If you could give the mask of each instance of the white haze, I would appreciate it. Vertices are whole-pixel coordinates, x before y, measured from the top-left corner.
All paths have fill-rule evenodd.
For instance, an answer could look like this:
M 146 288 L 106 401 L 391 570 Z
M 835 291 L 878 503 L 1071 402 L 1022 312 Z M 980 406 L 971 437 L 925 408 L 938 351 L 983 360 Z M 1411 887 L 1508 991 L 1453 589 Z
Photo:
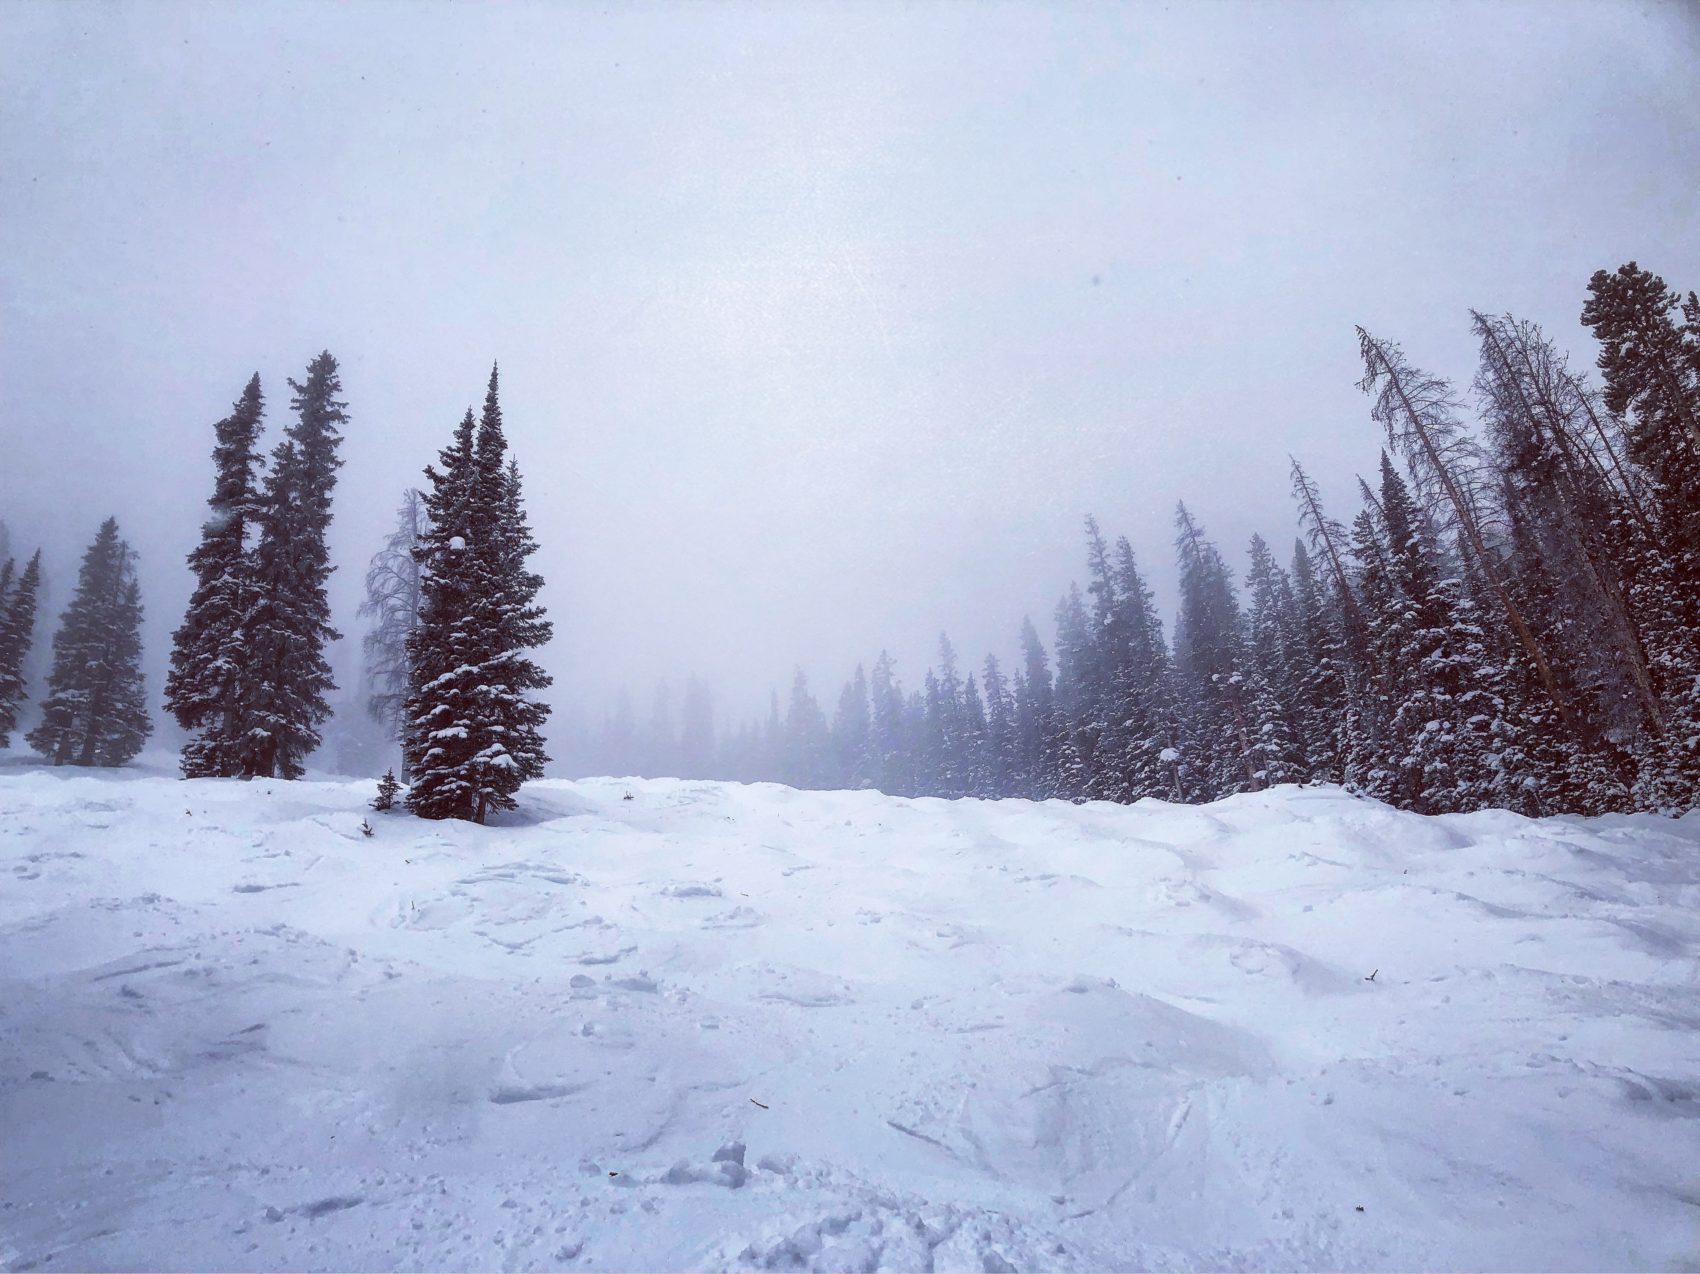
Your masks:
M 1304 458 L 1341 514 L 1378 444 L 1360 393 L 1352 323 L 1401 340 L 1416 363 L 1470 380 L 1469 306 L 1530 316 L 1591 363 L 1578 316 L 1589 273 L 1634 258 L 1681 288 L 1700 286 L 1700 22 L 1693 8 L 1662 4 L 1120 5 L 31 5 L 0 8 L 0 511 L 18 548 L 46 545 L 56 614 L 93 527 L 112 512 L 141 554 L 155 697 L 210 484 L 211 427 L 258 369 L 273 433 L 288 419 L 286 381 L 323 347 L 339 358 L 351 417 L 336 503 L 334 605 L 352 639 L 360 576 L 397 503 L 501 359 L 506 421 L 524 471 L 557 638 L 544 655 L 562 702 L 633 688 L 641 711 L 657 678 L 705 675 L 734 715 L 754 713 L 800 662 L 828 704 L 851 667 L 889 647 L 914 685 L 946 628 L 967 660 L 1010 651 L 1024 611 L 1047 633 L 1054 599 L 1081 570 L 1083 514 L 1131 538 L 1166 607 L 1172 604 L 1171 511 L 1183 497 L 1236 564 L 1256 529 L 1283 550 L 1292 533 L 1286 455 Z M 345 683 L 354 677 L 353 639 L 337 652 Z

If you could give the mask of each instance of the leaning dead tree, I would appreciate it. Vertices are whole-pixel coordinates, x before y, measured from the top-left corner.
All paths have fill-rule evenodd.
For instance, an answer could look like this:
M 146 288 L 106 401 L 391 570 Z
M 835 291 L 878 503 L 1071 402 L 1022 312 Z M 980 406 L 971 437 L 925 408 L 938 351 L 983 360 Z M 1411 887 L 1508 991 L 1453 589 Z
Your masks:
M 1457 400 L 1448 381 L 1409 366 L 1397 344 L 1376 339 L 1359 326 L 1357 330 L 1366 371 L 1359 387 L 1375 399 L 1371 417 L 1385 427 L 1390 447 L 1403 456 L 1427 511 L 1437 524 L 1453 529 L 1472 555 L 1480 575 L 1506 617 L 1545 692 L 1573 735 L 1581 735 L 1573 708 L 1559 686 L 1547 654 L 1511 592 L 1500 558 L 1487 547 L 1482 528 L 1489 502 L 1481 485 L 1484 472 L 1476 445 L 1459 420 Z

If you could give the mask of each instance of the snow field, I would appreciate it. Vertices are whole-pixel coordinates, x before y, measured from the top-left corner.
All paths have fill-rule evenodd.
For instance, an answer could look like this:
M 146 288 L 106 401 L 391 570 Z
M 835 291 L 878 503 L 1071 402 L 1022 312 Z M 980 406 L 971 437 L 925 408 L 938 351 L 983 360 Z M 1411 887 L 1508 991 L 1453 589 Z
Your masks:
M 129 772 L 70 773 L 0 766 L 0 1268 L 214 1268 L 527 1269 L 1700 1268 L 1700 817 L 1527 820 L 1498 812 L 1422 819 L 1327 789 L 1285 788 L 1202 807 L 918 800 L 701 782 L 613 779 L 528 785 L 519 815 L 487 828 L 369 812 L 370 783 L 193 781 Z

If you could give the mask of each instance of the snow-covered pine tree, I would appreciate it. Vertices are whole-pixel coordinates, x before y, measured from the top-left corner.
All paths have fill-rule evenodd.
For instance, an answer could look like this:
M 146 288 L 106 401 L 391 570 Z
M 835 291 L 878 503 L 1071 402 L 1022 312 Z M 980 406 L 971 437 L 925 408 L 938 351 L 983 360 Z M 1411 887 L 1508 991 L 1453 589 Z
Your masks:
M 245 728 L 238 747 L 240 773 L 248 777 L 299 778 L 304 771 L 304 759 L 320 744 L 320 727 L 331 713 L 327 695 L 336 688 L 324 647 L 339 635 L 331 625 L 326 585 L 332 571 L 326 542 L 341 438 L 338 426 L 347 423 L 336 360 L 324 351 L 309 364 L 305 382 L 290 381 L 295 419 L 274 451 L 262 496 L 259 539 L 253 553 L 253 587 L 242 623 L 247 664 L 238 701 Z
M 11 733 L 17 726 L 19 708 L 27 696 L 25 661 L 33 644 L 41 573 L 40 554 L 38 549 L 0 598 L 0 748 L 9 746 Z
M 905 735 L 903 694 L 895 672 L 895 661 L 883 649 L 873 667 L 869 687 L 870 743 L 873 767 L 873 783 L 880 791 L 894 795 L 910 795 L 907 741 Z
M 1073 697 L 1075 703 L 1074 738 L 1085 769 L 1081 795 L 1088 799 L 1123 801 L 1130 799 L 1124 762 L 1129 748 L 1129 724 L 1119 692 L 1126 677 L 1130 655 L 1126 613 L 1107 544 L 1094 516 L 1085 518 L 1088 553 L 1088 589 L 1092 605 L 1085 614 L 1084 643 L 1075 654 Z M 1063 629 L 1059 623 L 1059 660 L 1063 652 Z
M 263 396 L 257 372 L 233 405 L 229 415 L 215 424 L 214 485 L 200 541 L 187 559 L 197 579 L 182 622 L 174 633 L 164 703 L 180 726 L 192 735 L 182 749 L 181 764 L 184 777 L 231 776 L 241 773 L 239 750 L 247 731 L 242 715 L 243 679 L 251 674 L 243 624 L 254 593 L 250 535 L 260 519 L 260 499 L 255 485 L 261 462 L 257 448 L 263 413 Z
M 374 810 L 382 812 L 390 810 L 394 804 L 396 795 L 402 790 L 402 785 L 396 778 L 393 769 L 388 769 L 378 782 L 376 796 L 371 804 Z
M 1059 601 L 1055 613 L 1056 641 L 1056 673 L 1054 683 L 1054 708 L 1049 727 L 1048 753 L 1053 758 L 1050 795 L 1076 802 L 1092 798 L 1090 750 L 1096 745 L 1096 736 L 1091 731 L 1094 698 L 1098 680 L 1094 663 L 1095 650 L 1090 621 L 1079 586 L 1071 584 L 1069 592 Z
M 1473 606 L 1464 597 L 1460 579 L 1442 575 L 1418 507 L 1388 457 L 1382 454 L 1379 506 L 1387 535 L 1388 586 L 1365 589 L 1380 603 L 1375 625 L 1386 710 L 1379 741 L 1381 765 L 1389 786 L 1381 798 L 1421 813 L 1457 812 L 1487 805 L 1505 786 L 1500 749 L 1510 736 L 1504 699 L 1495 693 L 1499 679 Z
M 371 623 L 362 639 L 367 712 L 385 728 L 388 739 L 400 742 L 408 684 L 408 640 L 418 623 L 421 600 L 419 560 L 414 556 L 428 526 L 423 494 L 412 487 L 403 492 L 394 528 L 369 563 L 365 578 L 365 596 L 357 614 Z
M 1625 439 L 1628 456 L 1647 476 L 1651 526 L 1633 543 L 1629 606 L 1640 630 L 1664 728 L 1656 744 L 1642 749 L 1634 796 L 1640 808 L 1678 812 L 1700 803 L 1700 500 L 1694 496 L 1700 489 L 1700 304 L 1690 299 L 1680 325 L 1673 315 L 1680 298 L 1658 277 L 1630 262 L 1611 274 L 1601 270 L 1592 277 L 1582 319 L 1600 342 L 1605 406 L 1626 418 Z
M 1016 785 L 1017 745 L 1014 705 L 1008 681 L 995 655 L 988 654 L 983 667 L 987 726 L 986 739 L 989 784 L 994 795 L 1004 798 L 1018 794 Z
M 549 708 L 531 696 L 552 680 L 526 653 L 547 641 L 552 629 L 536 599 L 543 580 L 525 565 L 536 546 L 525 517 L 518 468 L 508 458 L 494 367 L 477 428 L 469 409 L 450 447 L 439 454 L 443 469 L 426 468 L 429 527 L 416 551 L 422 568 L 420 622 L 409 642 L 411 669 L 404 752 L 412 779 L 407 807 L 423 817 L 485 821 L 490 812 L 515 807 L 515 794 L 526 780 L 540 776 L 545 761 L 541 728 Z
M 1121 755 L 1125 800 L 1134 801 L 1147 797 L 1172 798 L 1176 768 L 1162 758 L 1178 735 L 1180 713 L 1172 663 L 1164 638 L 1162 622 L 1128 540 L 1121 536 L 1116 543 L 1115 573 L 1124 653 L 1122 665 L 1117 669 L 1112 691 L 1119 706 L 1124 751 Z
M 959 751 L 963 768 L 962 783 L 965 795 L 987 799 L 997 795 L 993 783 L 987 711 L 974 674 L 970 672 L 963 681 L 960 747 Z
M 1475 386 L 1493 459 L 1500 473 L 1501 513 L 1508 535 L 1507 582 L 1541 642 L 1553 655 L 1554 674 L 1566 698 L 1580 706 L 1570 730 L 1550 711 L 1516 693 L 1515 669 L 1505 688 L 1520 710 L 1521 746 L 1536 769 L 1542 799 L 1556 808 L 1594 812 L 1623 805 L 1624 783 L 1638 757 L 1657 747 L 1664 725 L 1634 607 L 1631 584 L 1647 538 L 1640 482 L 1630 477 L 1615 422 L 1608 433 L 1596 397 L 1536 325 L 1507 316 L 1472 314 L 1482 356 Z M 1485 629 L 1490 649 L 1502 645 L 1496 625 Z
M 858 664 L 852 677 L 841 692 L 831 730 L 838 774 L 843 786 L 850 789 L 862 789 L 871 785 L 870 752 L 871 721 L 868 694 L 868 682 L 863 666 Z
M 1254 533 L 1249 546 L 1250 568 L 1247 576 L 1246 659 L 1256 772 L 1261 786 L 1304 781 L 1306 768 L 1305 750 L 1296 719 L 1300 699 L 1301 655 L 1291 583 L 1261 536 Z
M 139 752 L 153 728 L 147 712 L 141 666 L 140 622 L 142 613 L 132 551 L 120 536 L 115 518 L 105 520 L 83 558 L 74 595 L 63 615 L 53 641 L 53 663 L 40 723 L 26 737 L 32 748 L 56 765 L 111 766 L 124 765 Z
M 1020 633 L 1022 665 L 1012 687 L 1015 722 L 1017 766 L 1017 795 L 1040 800 L 1056 796 L 1060 759 L 1054 746 L 1056 737 L 1054 686 L 1048 654 L 1030 617 L 1024 617 Z
M 1475 439 L 1463 427 L 1458 414 L 1459 404 L 1450 382 L 1411 366 L 1396 343 L 1373 337 L 1360 327 L 1357 331 L 1366 372 L 1359 387 L 1375 399 L 1371 417 L 1384 426 L 1390 444 L 1406 459 L 1429 535 L 1456 532 L 1484 586 L 1518 640 L 1541 685 L 1569 732 L 1581 734 L 1576 709 L 1560 684 L 1547 649 L 1523 613 L 1506 578 L 1503 561 L 1489 548 L 1484 523 L 1491 507 L 1491 472 Z
M 800 789 L 824 789 L 834 786 L 834 758 L 829 728 L 824 714 L 812 693 L 804 670 L 799 666 L 794 672 L 791 694 L 783 728 L 784 748 L 782 773 L 784 782 Z
M 1236 792 L 1258 790 L 1257 760 L 1252 751 L 1253 723 L 1246 696 L 1243 627 L 1237 596 L 1226 564 L 1182 503 L 1176 507 L 1177 549 L 1181 580 L 1181 608 L 1175 631 L 1175 659 L 1189 716 L 1182 754 L 1191 773 L 1193 799 L 1210 800 Z
M 1341 731 L 1345 721 L 1347 689 L 1345 646 L 1342 632 L 1345 607 L 1332 603 L 1302 540 L 1295 540 L 1291 575 L 1300 658 L 1296 661 L 1294 717 L 1305 760 L 1305 775 L 1309 782 L 1341 783 L 1344 777 Z

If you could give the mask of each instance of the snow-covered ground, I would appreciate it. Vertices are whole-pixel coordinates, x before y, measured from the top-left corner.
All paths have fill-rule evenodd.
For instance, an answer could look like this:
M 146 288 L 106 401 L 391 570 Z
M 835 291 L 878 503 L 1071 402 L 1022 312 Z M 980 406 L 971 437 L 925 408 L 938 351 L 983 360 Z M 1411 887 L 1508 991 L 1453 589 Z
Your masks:
M 1700 1268 L 1700 817 L 1529 821 L 1499 812 L 1425 820 L 1329 790 L 1286 789 L 1201 807 L 948 802 L 700 782 L 606 780 L 533 784 L 518 818 L 486 828 L 369 814 L 370 784 L 182 782 L 161 775 L 35 771 L 13 760 L 0 767 L 0 1268 L 493 1269 Z

